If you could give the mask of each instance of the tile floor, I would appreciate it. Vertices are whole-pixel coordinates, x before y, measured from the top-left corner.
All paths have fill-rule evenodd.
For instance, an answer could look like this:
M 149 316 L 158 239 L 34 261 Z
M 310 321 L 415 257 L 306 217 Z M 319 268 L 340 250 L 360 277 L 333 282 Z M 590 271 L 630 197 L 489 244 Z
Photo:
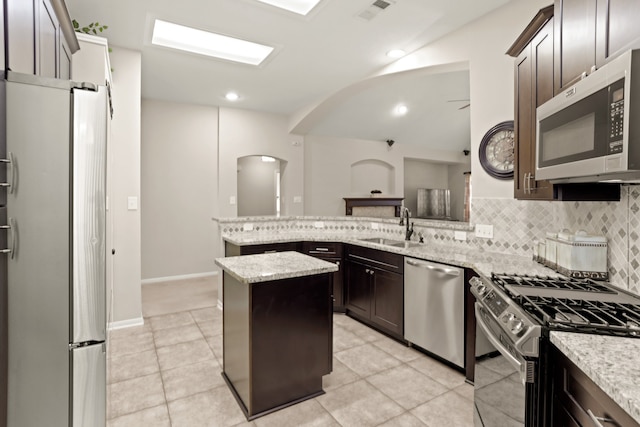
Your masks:
M 208 287 L 200 279 L 158 284 L 143 285 L 144 326 L 112 331 L 110 335 L 108 366 L 108 427 L 142 426 L 148 427 L 253 426 L 259 427 L 310 426 L 433 426 L 473 426 L 472 406 L 473 387 L 465 383 L 463 375 L 417 351 L 402 345 L 342 314 L 334 314 L 334 371 L 323 379 L 325 394 L 269 415 L 247 422 L 222 377 L 222 312 L 215 307 L 217 297 L 213 280 L 209 279 Z

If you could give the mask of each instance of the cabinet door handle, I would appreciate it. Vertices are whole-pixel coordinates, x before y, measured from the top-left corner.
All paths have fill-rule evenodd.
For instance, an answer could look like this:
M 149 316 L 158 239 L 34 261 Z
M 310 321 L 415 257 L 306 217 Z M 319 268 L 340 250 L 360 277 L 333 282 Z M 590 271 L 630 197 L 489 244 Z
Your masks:
M 370 275 L 374 275 L 375 271 L 374 270 L 370 270 L 369 273 Z
M 606 423 L 610 423 L 615 425 L 618 426 L 619 424 L 613 419 L 605 417 L 598 417 L 593 413 L 591 409 L 587 409 L 587 413 L 591 419 L 597 427 L 604 427 L 602 423 L 602 422 Z
M 340 267 L 340 261 L 336 261 L 335 264 L 336 266 Z
M 524 173 L 523 175 L 524 187 L 524 192 L 525 194 L 529 194 L 527 186 L 528 182 L 528 173 Z
M 9 224 L 0 226 L 0 229 L 5 229 L 11 232 L 11 238 L 7 240 L 9 240 L 9 247 L 5 249 L 0 249 L 0 253 L 10 255 L 10 258 L 13 259 L 15 255 L 16 239 L 17 235 L 16 237 L 15 221 L 13 218 L 9 218 Z
M 14 192 L 14 160 L 13 153 L 9 151 L 7 159 L 0 159 L 0 163 L 4 163 L 7 164 L 6 178 L 6 182 L 0 183 L 0 187 L 4 187 L 8 188 L 9 192 L 12 193 Z
M 370 273 L 370 269 L 365 269 L 365 273 L 368 274 Z

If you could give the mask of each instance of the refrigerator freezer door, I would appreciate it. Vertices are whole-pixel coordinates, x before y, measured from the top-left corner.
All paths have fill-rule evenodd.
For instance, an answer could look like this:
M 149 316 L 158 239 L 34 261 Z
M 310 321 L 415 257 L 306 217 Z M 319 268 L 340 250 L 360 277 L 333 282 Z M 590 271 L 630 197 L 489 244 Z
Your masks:
M 74 89 L 73 94 L 73 215 L 73 263 L 72 308 L 73 326 L 71 339 L 73 343 L 104 341 L 106 332 L 106 240 L 106 137 L 107 105 L 106 88 L 100 87 L 98 92 Z
M 69 427 L 82 427 L 86 426 L 101 427 L 106 426 L 106 352 L 104 343 L 71 349 L 72 375 L 72 423 Z

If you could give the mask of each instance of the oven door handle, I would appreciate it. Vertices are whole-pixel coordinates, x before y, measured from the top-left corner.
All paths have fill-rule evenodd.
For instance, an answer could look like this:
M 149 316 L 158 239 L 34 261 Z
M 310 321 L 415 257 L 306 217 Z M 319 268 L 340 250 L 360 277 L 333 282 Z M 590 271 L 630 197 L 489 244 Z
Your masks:
M 476 302 L 475 307 L 476 323 L 484 333 L 487 338 L 508 362 L 516 369 L 519 374 L 523 384 L 526 382 L 523 373 L 522 367 L 522 363 L 510 353 L 498 339 L 494 336 L 482 317 L 480 311 L 480 304 Z

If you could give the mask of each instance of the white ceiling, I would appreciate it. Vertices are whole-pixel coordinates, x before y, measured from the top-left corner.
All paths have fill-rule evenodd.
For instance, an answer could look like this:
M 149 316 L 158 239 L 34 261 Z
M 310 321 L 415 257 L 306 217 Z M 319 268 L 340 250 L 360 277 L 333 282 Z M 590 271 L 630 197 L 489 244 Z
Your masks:
M 369 22 L 359 17 L 375 0 L 323 0 L 306 18 L 253 0 L 66 0 L 70 15 L 82 25 L 97 21 L 110 27 L 104 34 L 111 45 L 142 51 L 142 91 L 145 98 L 256 110 L 287 115 L 293 114 L 365 79 L 393 61 L 385 55 L 388 50 L 399 48 L 411 52 L 512 0 L 397 0 Z M 469 99 L 468 71 L 447 74 L 419 73 L 404 73 L 357 92 L 313 127 L 308 133 L 374 140 L 393 139 L 397 142 L 421 144 L 436 148 L 464 149 L 469 147 L 469 108 L 458 110 L 468 102 L 446 102 Z M 274 46 L 277 51 L 259 67 L 237 64 L 150 45 L 153 22 L 155 18 Z M 400 101 L 405 102 L 411 110 L 405 117 L 390 117 L 390 111 Z M 232 103 L 223 98 L 230 89 L 240 94 L 240 100 Z

